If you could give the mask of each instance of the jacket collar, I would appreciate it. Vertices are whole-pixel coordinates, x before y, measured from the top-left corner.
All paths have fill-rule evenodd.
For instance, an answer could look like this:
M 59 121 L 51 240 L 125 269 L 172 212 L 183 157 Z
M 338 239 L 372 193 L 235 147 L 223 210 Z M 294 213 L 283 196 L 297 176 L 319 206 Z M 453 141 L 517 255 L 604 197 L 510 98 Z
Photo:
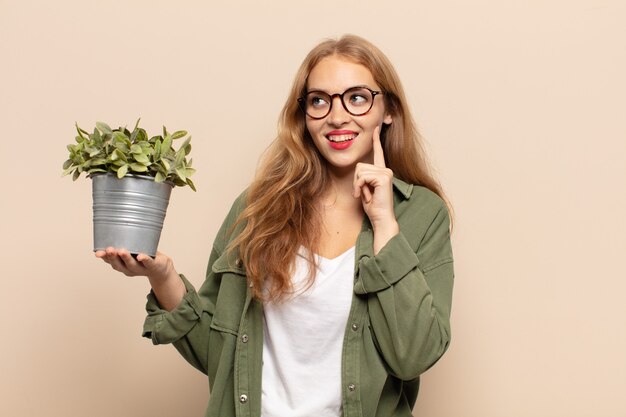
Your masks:
M 396 190 L 403 196 L 405 200 L 410 198 L 411 195 L 413 190 L 413 184 L 411 184 L 407 183 L 400 179 L 394 176 L 393 181 L 393 185 Z

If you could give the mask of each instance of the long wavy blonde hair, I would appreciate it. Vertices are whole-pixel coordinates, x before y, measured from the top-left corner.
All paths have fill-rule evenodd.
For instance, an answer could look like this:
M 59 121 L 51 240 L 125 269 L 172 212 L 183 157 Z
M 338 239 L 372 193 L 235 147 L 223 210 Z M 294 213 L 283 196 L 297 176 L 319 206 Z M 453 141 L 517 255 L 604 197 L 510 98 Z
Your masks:
M 305 115 L 296 101 L 306 93 L 309 72 L 323 59 L 333 55 L 348 59 L 369 69 L 383 93 L 386 112 L 392 116 L 393 124 L 383 126 L 381 134 L 386 163 L 395 176 L 407 182 L 426 187 L 445 199 L 440 186 L 431 174 L 418 131 L 408 109 L 404 92 L 399 79 L 389 60 L 379 49 L 365 39 L 348 34 L 338 40 L 326 40 L 311 50 L 299 68 L 289 95 L 279 118 L 277 137 L 266 151 L 255 177 L 247 192 L 247 203 L 236 223 L 245 225 L 232 242 L 228 250 L 238 248 L 255 298 L 264 301 L 281 300 L 294 291 L 291 281 L 295 260 L 301 246 L 307 250 L 310 269 L 309 282 L 313 281 L 316 263 L 313 254 L 317 252 L 322 226 L 318 203 L 329 185 L 329 178 L 325 160 L 317 150 L 305 125 Z

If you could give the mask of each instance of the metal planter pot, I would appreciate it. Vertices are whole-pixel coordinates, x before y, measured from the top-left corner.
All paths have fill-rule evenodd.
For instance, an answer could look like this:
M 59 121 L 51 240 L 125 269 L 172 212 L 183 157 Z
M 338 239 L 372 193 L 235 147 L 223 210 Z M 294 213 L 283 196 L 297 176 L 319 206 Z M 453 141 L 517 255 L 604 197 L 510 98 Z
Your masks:
M 155 257 L 173 184 L 168 182 L 158 183 L 151 176 L 127 175 L 119 180 L 114 173 L 92 174 L 93 211 L 94 251 L 103 250 L 108 247 L 123 248 L 134 254 L 143 253 Z

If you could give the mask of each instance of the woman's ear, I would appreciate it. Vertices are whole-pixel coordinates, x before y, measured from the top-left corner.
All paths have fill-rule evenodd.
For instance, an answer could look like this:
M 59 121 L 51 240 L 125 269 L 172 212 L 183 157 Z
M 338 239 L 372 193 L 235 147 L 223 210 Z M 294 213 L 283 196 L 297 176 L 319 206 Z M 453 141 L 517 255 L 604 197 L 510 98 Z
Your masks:
M 392 124 L 393 120 L 391 114 L 387 113 L 385 113 L 383 120 L 383 124 L 389 125 Z

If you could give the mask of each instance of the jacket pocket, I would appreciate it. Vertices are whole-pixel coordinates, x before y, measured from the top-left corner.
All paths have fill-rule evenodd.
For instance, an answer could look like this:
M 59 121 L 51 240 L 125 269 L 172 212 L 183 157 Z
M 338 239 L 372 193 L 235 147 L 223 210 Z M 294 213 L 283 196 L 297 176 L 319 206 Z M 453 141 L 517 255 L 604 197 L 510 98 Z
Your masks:
M 243 312 L 248 287 L 245 272 L 238 262 L 236 255 L 222 254 L 214 263 L 211 270 L 218 276 L 219 284 L 214 314 L 211 323 L 211 328 L 218 331 L 228 333 L 237 336 Z

